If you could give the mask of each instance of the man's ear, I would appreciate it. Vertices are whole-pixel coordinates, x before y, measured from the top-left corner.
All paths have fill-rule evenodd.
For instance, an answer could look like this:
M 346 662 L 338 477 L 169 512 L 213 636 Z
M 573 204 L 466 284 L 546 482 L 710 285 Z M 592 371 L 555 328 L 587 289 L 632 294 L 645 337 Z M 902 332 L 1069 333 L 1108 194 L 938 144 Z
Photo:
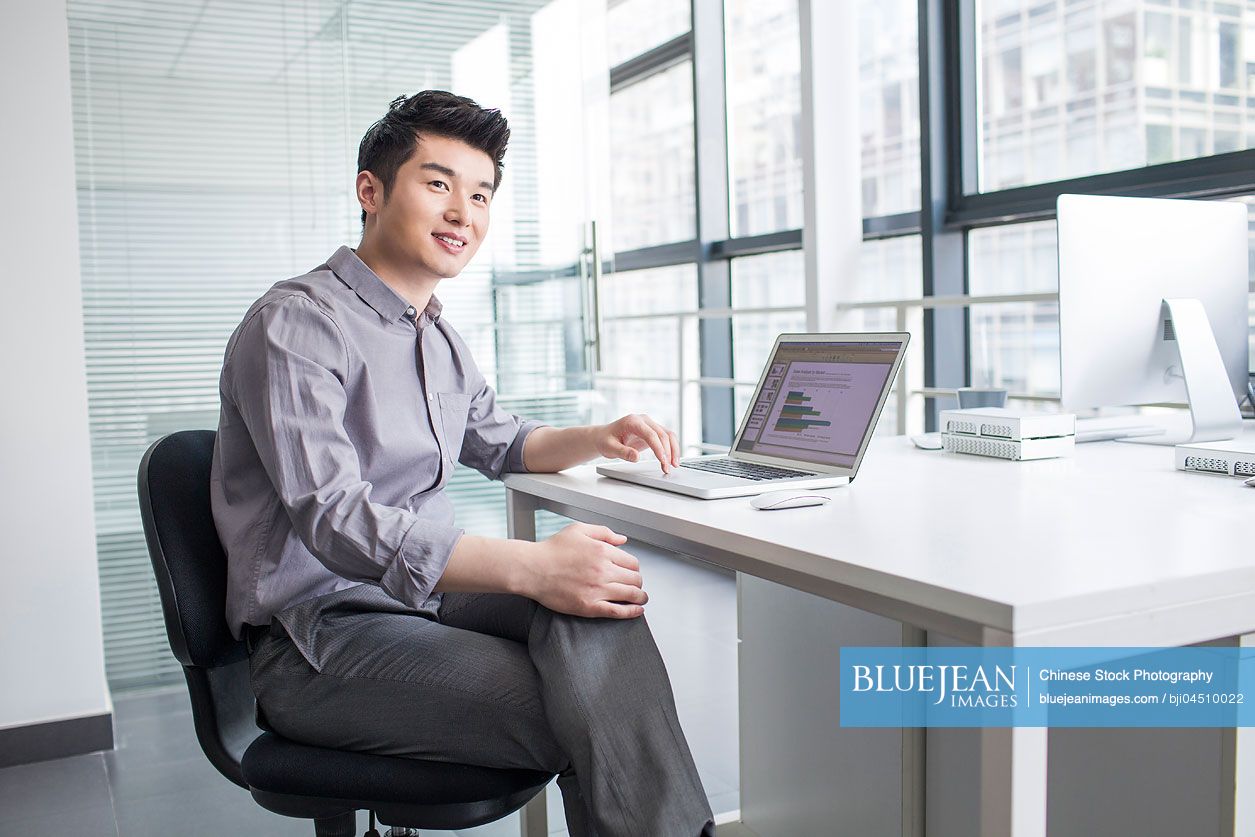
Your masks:
M 384 192 L 382 183 L 374 174 L 368 171 L 363 171 L 358 173 L 356 180 L 356 192 L 360 207 L 366 212 L 368 216 L 376 214 L 384 201 Z

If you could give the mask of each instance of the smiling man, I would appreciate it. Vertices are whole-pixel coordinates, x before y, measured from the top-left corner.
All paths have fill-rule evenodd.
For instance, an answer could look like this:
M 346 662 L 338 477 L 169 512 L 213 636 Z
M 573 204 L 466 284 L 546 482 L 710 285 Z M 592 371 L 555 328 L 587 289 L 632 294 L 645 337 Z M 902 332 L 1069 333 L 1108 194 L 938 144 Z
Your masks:
M 313 272 L 276 284 L 250 308 L 227 345 L 220 387 L 222 405 L 211 487 L 215 523 L 229 558 L 227 620 L 249 644 L 253 687 L 265 720 L 278 734 L 314 745 L 499 767 L 557 772 L 572 836 L 676 837 L 713 834 L 712 815 L 677 718 L 668 677 L 643 614 L 647 599 L 636 559 L 619 548 L 627 539 L 603 527 L 573 524 L 542 543 L 487 538 L 457 529 L 446 487 L 457 461 L 494 478 L 511 471 L 557 471 L 600 455 L 631 459 L 651 449 L 665 471 L 679 463 L 677 437 L 647 416 L 630 414 L 608 425 L 557 429 L 502 411 L 462 338 L 446 319 L 434 290 L 463 271 L 485 237 L 510 129 L 500 113 L 443 91 L 398 98 L 360 142 L 356 191 L 365 230 L 357 250 L 342 247 Z

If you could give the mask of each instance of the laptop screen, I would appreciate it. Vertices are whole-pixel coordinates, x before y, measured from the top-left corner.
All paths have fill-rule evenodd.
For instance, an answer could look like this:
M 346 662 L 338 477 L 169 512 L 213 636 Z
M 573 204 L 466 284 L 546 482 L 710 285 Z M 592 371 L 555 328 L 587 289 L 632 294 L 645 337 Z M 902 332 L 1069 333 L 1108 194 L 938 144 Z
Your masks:
M 781 342 L 777 346 L 745 420 L 744 430 L 735 448 L 739 452 L 835 466 L 853 467 L 871 423 L 877 418 L 882 395 L 904 342 Z

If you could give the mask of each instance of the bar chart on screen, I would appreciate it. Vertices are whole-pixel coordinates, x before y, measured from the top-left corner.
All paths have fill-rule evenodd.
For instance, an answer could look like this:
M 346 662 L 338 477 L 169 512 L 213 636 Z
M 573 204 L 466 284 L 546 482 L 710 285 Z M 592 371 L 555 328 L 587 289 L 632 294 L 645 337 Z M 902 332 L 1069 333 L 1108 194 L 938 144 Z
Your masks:
M 779 432 L 801 432 L 813 427 L 824 427 L 831 426 L 832 422 L 818 417 L 822 415 L 820 410 L 813 408 L 814 394 L 809 394 L 804 390 L 791 390 L 786 393 L 785 402 L 781 409 L 780 415 L 772 429 Z
M 795 361 L 789 364 L 779 383 L 779 396 L 762 417 L 765 427 L 758 442 L 776 446 L 849 453 L 857 451 L 869 416 L 874 411 L 881 387 L 891 366 L 881 363 Z

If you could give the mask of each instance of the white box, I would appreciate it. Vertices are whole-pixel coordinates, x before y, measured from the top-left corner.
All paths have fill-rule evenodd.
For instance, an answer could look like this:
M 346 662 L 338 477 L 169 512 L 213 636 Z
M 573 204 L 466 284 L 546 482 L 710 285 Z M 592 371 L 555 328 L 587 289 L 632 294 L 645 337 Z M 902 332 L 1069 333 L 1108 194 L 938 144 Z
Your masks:
M 1034 460 L 1069 456 L 1073 454 L 1075 446 L 1075 435 L 1032 439 L 1012 440 L 961 434 L 942 433 L 943 446 L 946 451 L 991 457 L 1017 461 Z
M 1075 416 L 1071 414 L 1027 413 L 1005 408 L 970 408 L 972 409 L 945 410 L 940 413 L 940 430 L 944 433 L 1014 441 L 1075 436 Z
M 1176 469 L 1186 471 L 1192 471 L 1230 476 L 1255 477 L 1255 443 L 1248 441 L 1219 441 L 1215 442 L 1184 444 L 1175 446 Z

